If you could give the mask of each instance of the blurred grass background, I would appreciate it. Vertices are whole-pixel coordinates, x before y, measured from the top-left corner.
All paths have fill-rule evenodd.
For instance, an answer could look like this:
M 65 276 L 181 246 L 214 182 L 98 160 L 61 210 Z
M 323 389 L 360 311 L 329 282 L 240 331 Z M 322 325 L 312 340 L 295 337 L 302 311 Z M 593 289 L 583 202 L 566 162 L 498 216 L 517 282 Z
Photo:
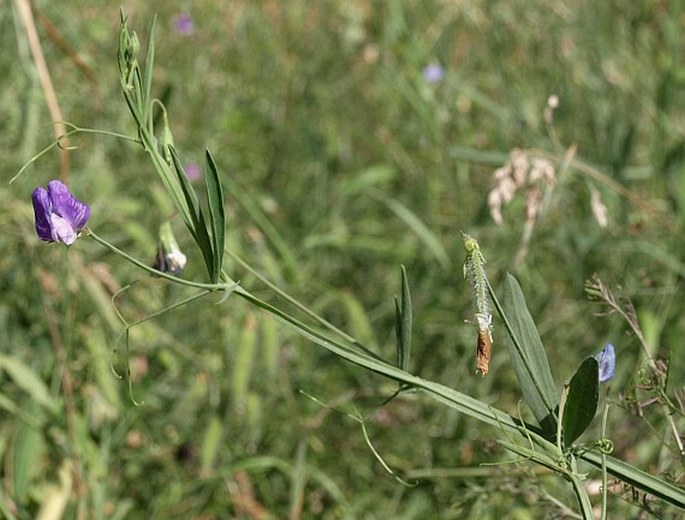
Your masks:
M 521 3 L 420 1 L 210 1 L 168 3 L 155 0 L 122 2 L 143 43 L 151 16 L 159 15 L 154 94 L 166 103 L 178 150 L 186 164 L 199 163 L 207 146 L 223 171 L 229 216 L 228 245 L 267 277 L 386 358 L 394 357 L 393 296 L 399 292 L 399 264 L 407 266 L 414 304 L 413 371 L 477 397 L 515 415 L 520 397 L 495 324 L 495 348 L 489 376 L 474 376 L 475 330 L 463 321 L 471 315 L 470 293 L 462 278 L 461 229 L 479 238 L 493 282 L 509 269 L 520 279 L 559 383 L 569 378 L 582 359 L 611 341 L 617 346 L 618 367 L 609 398 L 617 402 L 635 387 L 642 360 L 638 344 L 619 319 L 597 317 L 582 288 L 594 272 L 631 298 L 654 354 L 671 359 L 670 387 L 683 389 L 682 316 L 685 131 L 685 12 L 680 2 L 637 0 Z M 568 488 L 551 474 L 528 465 L 478 466 L 512 458 L 494 442 L 499 432 L 421 399 L 406 395 L 379 409 L 395 386 L 313 347 L 236 299 L 217 305 L 205 299 L 132 329 L 130 348 L 135 407 L 124 382 L 112 375 L 109 362 L 122 369 L 126 357 L 110 295 L 137 280 L 116 302 L 128 321 L 139 320 L 188 294 L 144 276 L 88 239 L 69 249 L 39 243 L 34 234 L 29 192 L 59 175 L 59 157 L 52 153 L 36 162 L 15 183 L 0 190 L 0 350 L 2 510 L 7 517 L 32 518 L 40 511 L 60 511 L 50 500 L 71 497 L 64 518 L 536 518 L 560 516 L 552 497 L 574 504 Z M 118 7 L 69 0 L 58 3 L 35 2 L 38 31 L 65 120 L 80 126 L 130 133 L 132 128 L 116 78 Z M 154 260 L 158 226 L 174 215 L 151 165 L 136 146 L 100 136 L 80 135 L 71 140 L 69 183 L 76 196 L 92 205 L 91 228 L 137 258 Z M 0 12 L 2 75 L 0 137 L 5 181 L 52 139 L 50 118 L 16 9 L 7 3 Z M 494 225 L 487 203 L 495 169 L 505 164 L 513 148 L 536 150 L 560 162 L 571 145 L 577 146 L 575 158 L 631 192 L 642 205 L 578 168 L 558 169 L 556 183 L 534 228 L 526 257 L 516 263 L 526 222 L 520 193 L 504 211 L 503 225 Z M 682 462 L 663 449 L 664 419 L 644 408 L 644 418 L 613 407 L 608 428 L 618 456 L 654 473 L 682 476 Z M 359 424 L 345 415 L 321 406 L 300 391 L 343 410 L 368 417 L 367 428 L 375 448 L 399 475 L 419 485 L 406 488 L 384 471 L 367 446 Z M 186 277 L 203 280 L 203 264 L 177 217 L 173 222 L 189 260 Z M 591 209 L 591 191 L 597 190 L 608 211 L 609 225 L 601 228 Z M 229 273 L 252 291 L 262 287 L 238 263 L 228 261 Z M 618 516 L 637 511 L 619 496 L 610 498 L 610 512 Z M 559 96 L 552 133 L 543 116 L 550 95 Z M 445 77 L 430 83 L 423 74 L 428 65 L 441 65 Z M 178 30 L 181 15 L 189 15 L 193 30 Z M 676 514 L 652 504 L 665 518 Z M 85 60 L 80 68 L 67 48 Z

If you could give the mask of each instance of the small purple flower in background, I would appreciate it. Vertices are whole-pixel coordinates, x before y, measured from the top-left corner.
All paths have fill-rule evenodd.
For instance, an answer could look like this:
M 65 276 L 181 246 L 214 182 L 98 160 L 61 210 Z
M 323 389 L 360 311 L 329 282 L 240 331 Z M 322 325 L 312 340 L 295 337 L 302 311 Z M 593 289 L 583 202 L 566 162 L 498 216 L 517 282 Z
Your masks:
M 444 68 L 441 65 L 433 63 L 425 67 L 423 71 L 423 76 L 425 80 L 429 83 L 433 84 L 439 82 L 444 78 L 445 72 Z
M 175 30 L 179 35 L 184 36 L 191 36 L 194 32 L 194 24 L 190 14 L 184 13 L 177 16 L 174 21 L 174 26 Z
M 614 346 L 610 343 L 605 346 L 603 350 L 595 356 L 599 365 L 599 379 L 600 383 L 606 382 L 614 377 L 615 371 L 615 364 L 616 362 Z
M 42 240 L 49 242 L 60 242 L 70 246 L 77 238 L 79 233 L 87 223 L 90 215 L 90 209 L 88 205 L 75 198 L 69 190 L 67 186 L 58 180 L 53 180 L 48 183 L 47 189 L 38 186 L 32 193 L 32 199 L 35 217 L 35 227 L 38 237 Z
M 200 179 L 202 175 L 201 170 L 199 165 L 195 163 L 190 163 L 185 166 L 185 171 L 190 181 L 196 181 Z

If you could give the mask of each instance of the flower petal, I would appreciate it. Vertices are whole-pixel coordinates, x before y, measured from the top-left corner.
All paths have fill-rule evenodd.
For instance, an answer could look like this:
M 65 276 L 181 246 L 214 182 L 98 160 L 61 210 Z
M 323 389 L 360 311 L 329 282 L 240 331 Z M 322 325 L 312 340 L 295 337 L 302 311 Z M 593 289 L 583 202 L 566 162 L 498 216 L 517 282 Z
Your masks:
M 50 216 L 51 220 L 54 240 L 65 244 L 70 245 L 74 243 L 77 237 L 78 233 L 70 223 L 55 213 Z
M 63 218 L 73 229 L 76 233 L 84 227 L 90 216 L 90 209 L 88 205 L 75 198 L 69 190 L 68 187 L 58 180 L 53 180 L 48 183 L 48 190 L 54 213 Z
M 599 379 L 600 383 L 606 382 L 614 377 L 616 360 L 614 346 L 609 342 L 602 351 L 595 356 L 599 365 Z
M 50 215 L 52 211 L 52 206 L 48 192 L 44 187 L 37 187 L 32 193 L 32 200 L 35 218 L 35 229 L 38 236 L 41 240 L 48 241 L 54 241 L 52 224 L 51 222 Z

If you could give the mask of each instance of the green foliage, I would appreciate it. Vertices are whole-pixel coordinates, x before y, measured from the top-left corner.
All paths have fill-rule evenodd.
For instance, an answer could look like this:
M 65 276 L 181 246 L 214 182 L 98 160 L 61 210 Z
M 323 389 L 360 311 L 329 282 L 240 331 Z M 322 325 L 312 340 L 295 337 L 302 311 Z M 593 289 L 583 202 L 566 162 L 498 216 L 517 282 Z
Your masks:
M 563 408 L 562 421 L 564 446 L 568 448 L 587 428 L 596 415 L 599 392 L 599 373 L 597 361 L 593 356 L 585 359 L 570 381 Z
M 513 368 L 520 386 L 525 402 L 530 408 L 537 421 L 548 437 L 552 438 L 557 429 L 557 423 L 556 410 L 559 400 L 557 387 L 552 377 L 547 356 L 533 319 L 528 309 L 521 289 L 516 279 L 508 273 L 505 279 L 503 292 L 504 298 L 502 311 L 506 319 L 505 325 L 507 329 L 507 345 Z
M 410 367 L 411 348 L 412 320 L 413 320 L 411 298 L 408 279 L 405 267 L 401 265 L 401 291 L 399 299 L 395 297 L 395 322 L 397 353 L 397 366 L 404 371 L 409 371 Z
M 50 508 L 53 517 L 162 518 L 286 517 L 297 518 L 482 518 L 562 516 L 577 511 L 584 492 L 580 476 L 617 475 L 632 488 L 610 487 L 609 518 L 635 516 L 640 509 L 674 519 L 683 503 L 683 459 L 676 440 L 684 424 L 677 402 L 685 380 L 685 362 L 676 350 L 685 328 L 682 297 L 683 141 L 681 4 L 640 1 L 574 6 L 563 4 L 330 1 L 320 5 L 294 0 L 286 5 L 271 1 L 192 4 L 195 31 L 187 37 L 174 30 L 175 7 L 154 0 L 126 6 L 139 36 L 122 31 L 122 44 L 142 50 L 115 58 L 116 14 L 69 2 L 34 7 L 51 25 L 36 23 L 64 119 L 79 125 L 59 147 L 52 144 L 44 98 L 20 18 L 0 17 L 4 81 L 0 139 L 6 180 L 45 149 L 0 196 L 0 347 L 3 363 L 0 379 L 0 455 L 3 469 L 0 511 L 8 518 L 33 518 Z M 559 401 L 557 381 L 568 380 L 576 366 L 610 339 L 618 349 L 617 375 L 605 396 L 612 408 L 605 428 L 615 447 L 611 456 L 594 449 L 598 425 L 569 415 L 561 448 L 545 430 L 518 421 L 521 396 L 540 425 Z M 495 315 L 493 357 L 487 378 L 475 378 L 471 294 L 461 279 L 459 229 L 472 231 L 488 258 L 488 273 L 521 348 L 507 357 L 501 348 L 510 334 Z M 38 243 L 32 229 L 30 190 L 61 174 L 91 205 L 94 240 L 81 239 L 69 250 Z M 519 192 L 503 210 L 503 225 L 494 226 L 486 207 L 494 171 L 516 146 L 553 162 L 557 176 L 533 225 L 525 220 L 526 198 Z M 140 269 L 153 262 L 159 225 L 170 221 L 188 260 L 183 286 Z M 594 272 L 632 301 L 625 314 L 596 318 L 581 289 Z M 602 229 L 593 215 L 593 189 L 607 208 L 609 226 Z M 206 167 L 203 190 L 183 174 L 194 161 Z M 421 70 L 431 62 L 445 67 L 444 80 L 428 84 Z M 56 153 L 69 147 L 70 169 L 60 172 Z M 558 94 L 561 104 L 547 119 L 544 100 Z M 115 307 L 129 325 L 128 357 Z M 646 324 L 643 349 L 630 319 Z M 129 379 L 139 407 L 110 367 Z M 418 486 L 402 487 L 379 460 L 400 477 Z M 568 451 L 569 432 L 583 430 Z

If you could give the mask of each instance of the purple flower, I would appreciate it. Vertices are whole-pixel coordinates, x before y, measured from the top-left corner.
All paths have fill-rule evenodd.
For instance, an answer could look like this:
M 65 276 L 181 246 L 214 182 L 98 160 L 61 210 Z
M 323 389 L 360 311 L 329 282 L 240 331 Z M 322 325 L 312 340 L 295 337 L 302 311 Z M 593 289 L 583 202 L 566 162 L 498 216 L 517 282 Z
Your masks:
M 431 84 L 439 82 L 444 78 L 445 72 L 444 68 L 441 65 L 433 63 L 425 67 L 423 71 L 423 76 L 426 81 Z
M 614 377 L 616 360 L 614 346 L 610 343 L 605 346 L 603 350 L 595 356 L 599 365 L 599 379 L 600 383 L 606 382 Z
M 192 19 L 190 15 L 186 13 L 179 15 L 175 18 L 174 25 L 176 32 L 182 36 L 191 36 L 194 32 L 194 24 Z
M 199 180 L 202 176 L 201 168 L 198 164 L 194 163 L 190 163 L 185 166 L 185 171 L 189 180 L 194 181 Z
M 90 217 L 90 209 L 88 205 L 75 198 L 69 190 L 67 186 L 58 180 L 53 180 L 48 183 L 47 191 L 44 187 L 37 187 L 32 193 L 32 199 L 35 217 L 35 227 L 38 237 L 42 240 L 49 242 L 59 242 L 70 245 L 74 242 Z

